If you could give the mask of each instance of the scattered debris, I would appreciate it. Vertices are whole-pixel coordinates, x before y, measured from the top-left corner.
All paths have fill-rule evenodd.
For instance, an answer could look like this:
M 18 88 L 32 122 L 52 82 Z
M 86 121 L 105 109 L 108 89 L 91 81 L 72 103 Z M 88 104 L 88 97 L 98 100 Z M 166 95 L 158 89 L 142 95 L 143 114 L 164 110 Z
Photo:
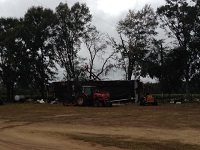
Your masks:
M 15 95 L 14 100 L 14 102 L 25 102 L 25 96 L 23 95 Z
M 34 100 L 30 98 L 29 98 L 25 101 L 29 102 L 33 102 Z
M 175 102 L 173 98 L 171 101 L 170 99 L 170 104 L 174 104 Z
M 176 104 L 182 104 L 182 102 L 176 102 Z
M 196 98 L 192 101 L 195 102 L 200 102 L 200 99 Z
M 37 103 L 44 104 L 45 102 L 42 98 L 41 100 L 37 100 Z
M 20 100 L 20 96 L 19 95 L 15 95 L 14 99 L 15 101 L 19 101 Z
M 56 100 L 50 102 L 50 104 L 58 104 L 58 99 L 54 99 Z

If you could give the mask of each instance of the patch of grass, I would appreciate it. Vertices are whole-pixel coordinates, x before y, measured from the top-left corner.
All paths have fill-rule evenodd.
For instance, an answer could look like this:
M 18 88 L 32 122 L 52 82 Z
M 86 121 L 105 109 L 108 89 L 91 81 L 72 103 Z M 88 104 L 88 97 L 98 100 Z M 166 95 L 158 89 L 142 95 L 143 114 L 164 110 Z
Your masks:
M 116 147 L 124 149 L 137 150 L 135 149 L 144 150 L 167 150 L 189 150 L 187 149 L 194 150 L 199 150 L 200 148 L 200 146 L 197 145 L 185 144 L 178 141 L 156 141 L 144 139 L 128 139 L 127 137 L 117 136 L 102 135 L 84 134 L 65 134 L 65 136 L 75 140 L 81 140 L 85 142 L 89 142 L 94 145 L 97 144 L 99 144 L 105 147 L 113 146 Z
M 0 118 L 9 121 L 18 121 L 34 123 L 41 122 L 65 123 L 80 124 L 92 125 L 99 126 L 110 126 L 137 127 L 141 127 L 148 128 L 146 127 L 165 128 L 174 129 L 187 128 L 191 128 L 200 129 L 200 105 L 183 104 L 179 105 L 171 104 L 162 104 L 159 106 L 146 106 L 144 107 L 137 104 L 122 106 L 114 106 L 110 108 L 106 108 L 102 107 L 98 108 L 94 107 L 65 107 L 60 104 L 53 105 L 47 104 L 41 104 L 23 103 L 21 104 L 7 104 L 0 107 Z M 59 115 L 61 117 L 55 117 Z
M 162 97 L 164 99 L 170 99 L 168 98 L 172 99 L 176 99 L 174 98 L 181 99 L 179 98 L 185 99 L 186 98 L 186 94 L 169 94 L 171 95 L 167 94 L 162 94 L 164 95 L 160 94 L 153 94 L 153 95 L 156 99 L 160 99 L 161 101 Z M 190 97 L 191 99 L 195 99 L 196 98 L 200 99 L 200 94 L 191 94 Z

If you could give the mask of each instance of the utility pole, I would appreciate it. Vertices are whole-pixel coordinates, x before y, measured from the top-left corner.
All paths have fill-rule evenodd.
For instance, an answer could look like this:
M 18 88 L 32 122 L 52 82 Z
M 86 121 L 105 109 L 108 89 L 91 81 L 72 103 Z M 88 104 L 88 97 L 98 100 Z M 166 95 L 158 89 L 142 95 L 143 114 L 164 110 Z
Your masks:
M 161 64 L 161 80 L 160 81 L 162 93 L 162 100 L 164 103 L 164 96 L 163 83 L 163 73 L 164 75 L 163 65 L 164 61 L 163 60 L 163 49 L 162 40 L 160 43 L 160 52 L 161 62 L 160 66 Z

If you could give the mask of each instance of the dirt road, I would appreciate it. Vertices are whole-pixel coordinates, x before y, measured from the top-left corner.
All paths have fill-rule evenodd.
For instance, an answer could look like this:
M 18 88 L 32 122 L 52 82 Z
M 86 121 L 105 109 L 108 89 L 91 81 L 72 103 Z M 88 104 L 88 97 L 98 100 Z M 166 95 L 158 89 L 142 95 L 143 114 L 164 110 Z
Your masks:
M 65 129 L 69 127 L 68 126 L 58 127 L 53 126 L 50 124 L 38 124 L 16 123 L 12 123 L 6 124 L 8 123 L 3 123 L 1 119 L 0 134 L 0 149 L 5 150 L 28 150 L 26 149 L 41 150 L 45 149 L 52 150 L 67 150 L 65 149 L 74 150 L 95 150 L 93 149 L 99 150 L 103 149 L 107 150 L 111 150 L 118 149 L 115 147 L 109 147 L 107 148 L 100 145 L 84 142 L 80 140 L 74 140 L 69 138 L 65 136 L 59 135 L 65 133 L 70 133 L 71 131 Z M 79 128 L 79 131 L 84 132 L 83 128 Z
M 124 138 L 124 139 L 128 140 L 137 139 L 141 139 L 159 141 L 180 141 L 185 144 L 195 144 L 200 146 L 200 136 L 199 131 L 191 130 L 174 130 L 156 129 L 150 128 L 152 129 L 136 128 L 132 127 L 128 128 L 118 127 L 105 127 L 95 126 L 68 124 L 66 125 L 62 124 L 40 123 L 31 124 L 27 123 L 19 122 L 11 123 L 7 123 L 3 120 L 1 120 L 0 133 L 0 149 L 5 150 L 28 150 L 26 149 L 41 150 L 45 149 L 54 150 L 67 150 L 65 149 L 74 150 L 103 150 L 101 149 L 108 150 L 114 150 L 121 149 L 116 147 L 112 146 L 105 147 L 98 144 L 86 142 L 81 140 L 74 140 L 66 135 L 90 135 L 101 136 L 106 135 Z
M 180 107 L 178 111 L 177 107 L 172 109 L 167 106 L 162 108 L 156 107 L 150 107 L 144 108 L 132 106 L 128 106 L 116 108 L 71 108 L 65 108 L 57 106 L 52 106 L 46 110 L 46 106 L 35 109 L 31 108 L 32 111 L 29 111 L 31 106 L 24 105 L 17 108 L 16 112 L 5 113 L 4 117 L 0 116 L 0 149 L 5 150 L 42 150 L 46 149 L 51 150 L 114 150 L 130 149 L 147 150 L 161 149 L 166 150 L 170 149 L 183 150 L 196 150 L 200 149 L 199 109 L 193 108 L 187 112 L 185 108 Z M 8 110 L 12 110 L 11 106 L 7 106 L 0 110 L 1 115 Z M 14 117 L 17 111 L 20 115 Z M 138 118 L 138 111 L 142 114 Z M 116 114 L 119 110 L 123 113 Z M 172 113 L 173 115 L 168 116 L 168 113 Z M 55 112 L 60 111 L 56 113 L 52 113 L 52 109 Z M 163 119 L 163 112 L 165 117 Z M 110 116 L 106 117 L 108 113 Z M 149 116 L 149 111 L 151 112 Z M 38 114 L 39 111 L 40 117 Z

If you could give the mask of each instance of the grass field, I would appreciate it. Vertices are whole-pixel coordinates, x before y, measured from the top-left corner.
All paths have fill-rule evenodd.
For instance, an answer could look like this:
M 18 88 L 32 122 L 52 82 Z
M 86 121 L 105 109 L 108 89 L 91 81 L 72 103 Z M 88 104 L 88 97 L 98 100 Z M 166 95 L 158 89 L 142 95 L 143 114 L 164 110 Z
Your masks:
M 186 99 L 186 94 L 162 94 L 164 95 L 160 94 L 153 94 L 153 95 L 156 99 L 160 99 L 160 101 L 163 97 L 164 100 L 175 99 L 182 99 L 182 100 Z M 200 99 L 200 94 L 191 94 L 190 97 L 191 101 L 195 101 L 195 99 Z
M 54 137 L 54 139 L 62 137 L 63 139 L 67 138 L 73 141 L 80 142 L 84 145 L 84 143 L 90 143 L 87 147 L 93 147 L 93 149 L 98 149 L 98 145 L 103 146 L 103 148 L 115 149 L 148 150 L 155 150 L 159 149 L 166 150 L 200 150 L 200 104 L 183 104 L 179 105 L 173 104 L 164 104 L 157 106 L 138 106 L 137 104 L 121 105 L 116 105 L 110 108 L 98 107 L 100 108 L 92 107 L 65 107 L 60 104 L 51 105 L 49 104 L 42 104 L 24 103 L 22 104 L 7 104 L 0 107 L 0 131 L 3 130 L 6 136 L 6 130 L 20 129 L 21 133 L 26 132 L 27 136 L 31 129 L 30 136 L 34 133 L 42 134 L 43 136 L 48 135 Z M 1 141 L 1 134 L 0 136 L 0 143 Z M 9 141 L 9 138 L 5 139 Z M 63 149 L 61 147 L 57 149 Z M 86 145 L 85 149 L 87 149 Z

